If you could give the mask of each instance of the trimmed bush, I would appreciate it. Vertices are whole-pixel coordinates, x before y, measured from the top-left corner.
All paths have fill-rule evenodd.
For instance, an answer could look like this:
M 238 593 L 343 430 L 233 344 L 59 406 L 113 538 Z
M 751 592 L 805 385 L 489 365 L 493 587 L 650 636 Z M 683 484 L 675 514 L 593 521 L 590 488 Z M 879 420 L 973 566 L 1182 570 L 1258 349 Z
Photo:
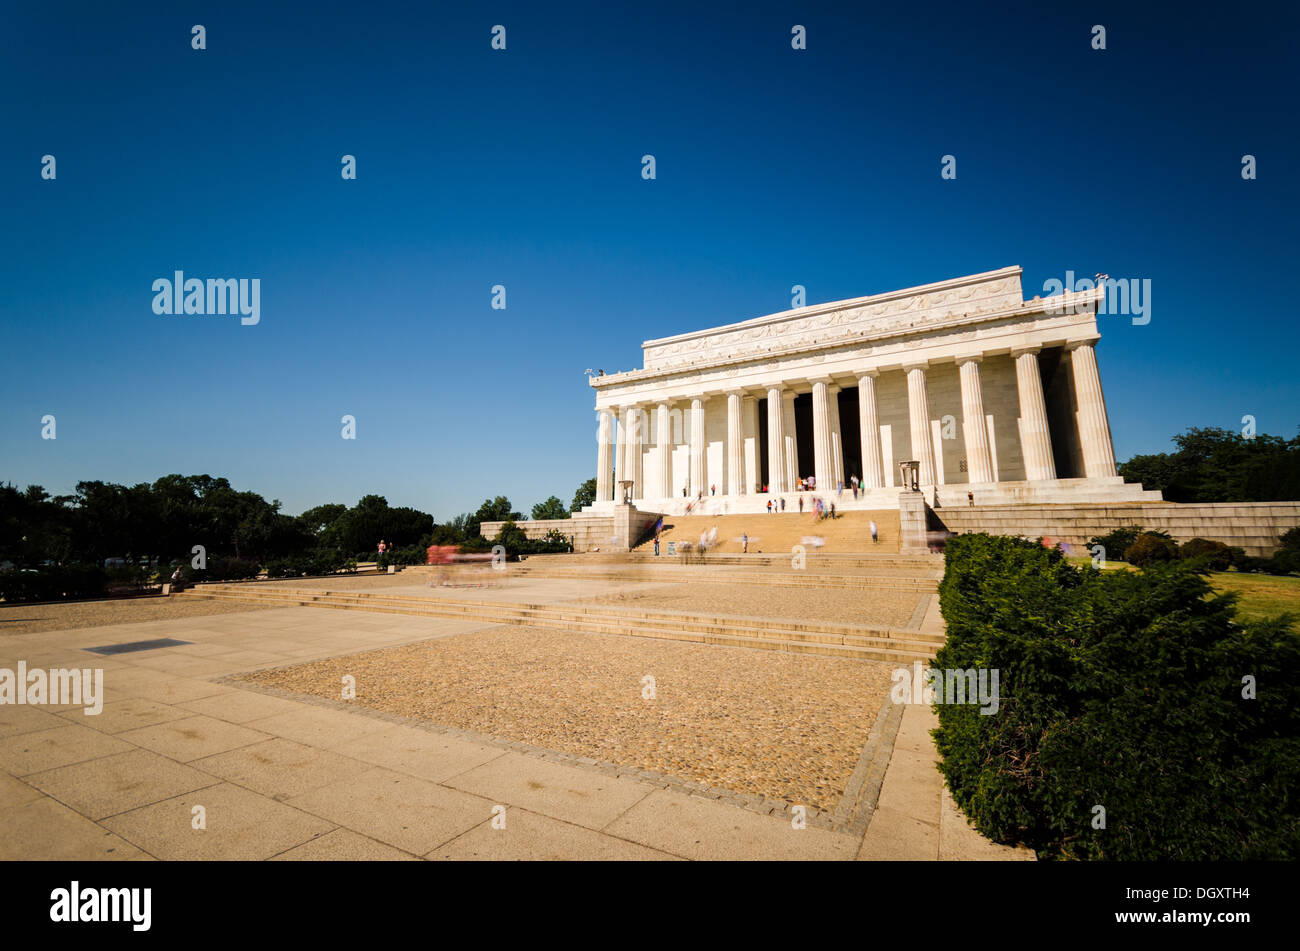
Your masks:
M 1233 551 L 1225 543 L 1197 537 L 1192 539 L 1178 547 L 1178 557 L 1183 560 L 1203 558 L 1207 566 L 1216 571 L 1226 571 L 1233 562 Z
M 96 566 L 58 566 L 44 568 L 38 571 L 17 571 L 0 573 L 0 598 L 9 603 L 32 602 L 97 598 L 106 595 L 108 583 L 108 573 L 104 568 Z
M 1132 525 L 1122 528 L 1116 529 L 1104 535 L 1091 537 L 1087 546 L 1089 550 L 1099 545 L 1105 549 L 1105 556 L 1108 560 L 1123 561 L 1126 551 L 1136 540 L 1143 530 L 1140 525 Z
M 246 580 L 257 577 L 261 570 L 258 561 L 251 559 L 208 557 L 206 569 L 193 570 L 189 578 L 192 582 L 211 581 Z
M 948 637 L 933 666 L 940 669 L 998 669 L 998 712 L 984 716 L 977 705 L 938 705 L 940 767 L 955 800 L 983 833 L 999 842 L 1028 844 L 1043 858 L 1134 860 L 1296 859 L 1300 852 L 1300 644 L 1286 617 L 1239 625 L 1234 620 L 1233 595 L 1213 595 L 1196 562 L 1160 563 L 1140 572 L 1104 572 L 1070 565 L 1060 552 L 1018 539 L 969 534 L 949 540 L 940 597 Z M 1257 684 L 1257 698 L 1243 698 L 1247 675 Z M 1096 805 L 1105 809 L 1105 828 L 1094 828 Z
M 1167 534 L 1156 532 L 1143 532 L 1124 553 L 1124 560 L 1131 564 L 1142 567 L 1178 559 L 1178 545 Z
M 507 521 L 491 544 L 504 546 L 507 553 L 507 559 L 513 561 L 518 559 L 520 555 L 563 553 L 572 552 L 572 547 L 568 537 L 553 529 L 540 539 L 531 539 L 526 536 L 525 532 L 512 521 Z

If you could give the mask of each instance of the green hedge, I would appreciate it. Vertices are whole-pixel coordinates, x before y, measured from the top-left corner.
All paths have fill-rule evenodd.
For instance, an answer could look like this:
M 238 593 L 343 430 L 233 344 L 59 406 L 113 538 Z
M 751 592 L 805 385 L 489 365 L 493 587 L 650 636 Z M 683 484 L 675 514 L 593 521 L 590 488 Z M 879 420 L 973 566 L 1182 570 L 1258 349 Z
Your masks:
M 1300 857 L 1300 641 L 1283 618 L 1237 625 L 1231 595 L 1213 595 L 1196 562 L 1170 562 L 1138 572 L 1104 572 L 1068 564 L 1060 552 L 1018 539 L 965 534 L 949 540 L 940 597 L 948 637 L 933 666 L 940 669 L 999 669 L 999 712 L 983 716 L 977 706 L 938 705 L 940 766 L 955 799 L 982 832 L 998 842 L 1028 844 L 1043 858 L 1120 859 L 1292 859 Z M 1258 699 L 1243 699 L 1243 676 L 1254 676 Z M 1105 807 L 1105 829 L 1093 828 L 1097 805 Z
M 107 590 L 109 575 L 105 569 L 97 566 L 64 566 L 60 567 L 47 567 L 35 572 L 17 571 L 0 573 L 0 598 L 9 603 L 53 601 L 103 597 Z
M 357 567 L 356 560 L 346 559 L 340 551 L 328 549 L 321 549 L 314 552 L 268 562 L 265 567 L 268 578 L 285 578 L 328 575 L 342 571 L 355 572 Z

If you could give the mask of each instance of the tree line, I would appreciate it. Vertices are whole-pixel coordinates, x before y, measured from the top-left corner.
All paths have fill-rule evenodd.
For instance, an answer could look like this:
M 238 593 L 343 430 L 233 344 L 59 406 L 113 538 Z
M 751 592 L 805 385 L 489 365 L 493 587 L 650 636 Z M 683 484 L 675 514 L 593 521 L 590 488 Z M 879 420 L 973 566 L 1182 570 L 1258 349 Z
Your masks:
M 1191 428 L 1173 438 L 1175 452 L 1136 455 L 1117 467 L 1126 482 L 1139 482 L 1149 489 L 1161 489 L 1167 501 L 1191 503 L 1292 501 L 1300 498 L 1300 435 L 1288 440 L 1281 437 L 1263 434 L 1248 435 L 1219 428 Z
M 0 484 L 0 565 L 20 570 L 77 565 L 100 565 L 119 558 L 129 565 L 191 564 L 200 545 L 205 560 L 229 559 L 261 566 L 289 559 L 329 555 L 331 561 L 372 558 L 381 539 L 392 549 L 423 549 L 429 545 L 486 546 L 478 531 L 482 521 L 524 521 L 505 495 L 485 500 L 479 508 L 438 524 L 432 515 L 406 506 L 392 507 L 382 495 L 367 495 L 351 506 L 335 503 L 316 506 L 295 517 L 282 513 L 280 500 L 267 500 L 256 492 L 235 490 L 224 477 L 172 475 L 131 486 L 95 481 L 79 482 L 73 495 L 52 496 L 37 484 L 21 490 L 11 484 Z M 533 518 L 566 518 L 570 513 L 558 497 L 552 496 L 532 507 Z M 579 485 L 571 507 L 577 510 L 595 498 L 595 479 Z

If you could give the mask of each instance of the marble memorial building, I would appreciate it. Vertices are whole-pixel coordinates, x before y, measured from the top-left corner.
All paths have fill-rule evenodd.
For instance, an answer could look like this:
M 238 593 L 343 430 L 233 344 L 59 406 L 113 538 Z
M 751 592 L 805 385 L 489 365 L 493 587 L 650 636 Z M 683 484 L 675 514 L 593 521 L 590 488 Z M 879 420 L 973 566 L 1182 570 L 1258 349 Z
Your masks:
M 1161 494 L 1123 483 L 1117 472 L 1098 365 L 1097 290 L 1023 300 L 1018 266 L 891 292 L 802 308 L 642 343 L 644 368 L 592 377 L 597 413 L 597 500 L 588 513 L 610 512 L 625 483 L 638 509 L 678 514 L 701 493 L 712 511 L 764 511 L 768 500 L 785 497 L 792 512 L 801 478 L 828 499 L 843 482 L 840 508 L 893 508 L 900 498 L 899 464 L 915 460 L 925 495 L 945 506 L 966 505 L 969 491 L 978 503 L 1158 501 Z M 865 489 L 855 504 L 848 485 L 856 475 Z

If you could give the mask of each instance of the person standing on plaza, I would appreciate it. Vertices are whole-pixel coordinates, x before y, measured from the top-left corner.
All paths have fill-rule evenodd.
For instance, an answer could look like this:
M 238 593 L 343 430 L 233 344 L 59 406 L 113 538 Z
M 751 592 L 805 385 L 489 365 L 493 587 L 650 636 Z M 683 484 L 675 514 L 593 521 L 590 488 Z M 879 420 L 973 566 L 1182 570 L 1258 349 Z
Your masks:
M 869 523 L 870 532 L 873 543 L 878 543 L 878 528 L 877 524 L 873 519 Z

